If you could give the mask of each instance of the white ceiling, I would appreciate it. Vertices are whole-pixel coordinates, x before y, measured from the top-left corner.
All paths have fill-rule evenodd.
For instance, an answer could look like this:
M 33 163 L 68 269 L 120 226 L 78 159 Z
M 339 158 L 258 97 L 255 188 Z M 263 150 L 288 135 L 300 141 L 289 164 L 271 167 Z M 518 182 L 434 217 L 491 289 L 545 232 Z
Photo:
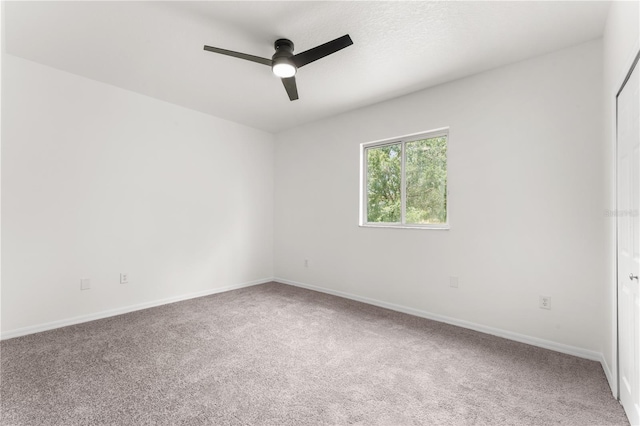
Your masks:
M 362 2 L 358 1 L 306 2 L 48 2 L 7 2 L 4 9 L 6 51 L 14 55 L 159 99 L 271 132 L 275 132 L 493 68 L 597 38 L 603 33 L 609 2 Z M 204 51 L 204 44 L 271 58 L 274 40 L 284 37 L 293 40 L 297 53 L 346 34 L 350 34 L 354 45 L 299 70 L 297 77 L 300 100 L 290 102 L 282 85 L 266 66 Z

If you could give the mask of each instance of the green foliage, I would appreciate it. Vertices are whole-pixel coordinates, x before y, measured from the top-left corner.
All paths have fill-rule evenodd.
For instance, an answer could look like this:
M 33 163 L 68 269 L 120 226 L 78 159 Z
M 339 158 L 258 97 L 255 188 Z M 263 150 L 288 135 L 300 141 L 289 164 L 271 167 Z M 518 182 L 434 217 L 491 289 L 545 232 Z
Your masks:
M 446 180 L 446 164 L 447 140 L 445 136 L 415 141 L 406 143 L 406 158 L 405 163 L 406 185 L 406 223 L 413 224 L 430 224 L 446 222 Z
M 367 149 L 367 187 L 368 195 L 367 218 L 368 222 L 400 222 L 401 218 L 401 144 L 397 144 Z
M 407 142 L 405 146 L 406 205 L 405 220 L 406 224 L 432 224 L 445 223 L 447 216 L 447 183 L 446 166 L 447 140 L 446 136 Z M 401 221 L 401 166 L 402 144 L 395 144 L 367 149 L 367 188 L 368 194 L 367 217 L 368 222 L 379 222 L 396 223 Z

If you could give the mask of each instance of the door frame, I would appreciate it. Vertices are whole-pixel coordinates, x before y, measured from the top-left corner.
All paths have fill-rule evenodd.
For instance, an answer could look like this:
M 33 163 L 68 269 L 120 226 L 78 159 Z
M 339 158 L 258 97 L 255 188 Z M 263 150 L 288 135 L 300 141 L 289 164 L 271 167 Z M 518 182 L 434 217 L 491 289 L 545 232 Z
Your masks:
M 615 192 L 615 212 L 617 213 L 619 193 L 618 192 L 618 98 L 632 74 L 636 66 L 640 67 L 640 48 L 637 46 L 631 59 L 626 62 L 629 66 L 625 67 L 626 71 L 620 83 L 614 97 L 614 120 L 613 122 L 615 142 L 614 162 L 615 162 L 614 168 L 615 174 L 614 180 Z M 615 384 L 611 386 L 614 397 L 619 400 L 620 398 L 620 363 L 619 342 L 620 338 L 619 333 L 619 279 L 618 268 L 619 264 L 618 253 L 618 214 L 616 214 L 615 229 L 615 293 L 614 297 L 615 301 L 615 340 L 614 345 L 615 375 Z

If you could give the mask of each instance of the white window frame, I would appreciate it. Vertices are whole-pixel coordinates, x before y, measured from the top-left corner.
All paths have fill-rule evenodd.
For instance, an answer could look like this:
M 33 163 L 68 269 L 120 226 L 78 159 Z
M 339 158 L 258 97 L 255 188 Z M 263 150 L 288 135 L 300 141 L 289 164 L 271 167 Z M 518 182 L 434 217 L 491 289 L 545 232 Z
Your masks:
M 446 230 L 450 229 L 449 211 L 450 211 L 449 193 L 450 195 L 448 174 L 449 170 L 449 128 L 445 127 L 425 132 L 421 132 L 393 138 L 364 143 L 360 144 L 360 195 L 359 226 L 363 227 L 382 228 L 419 229 L 423 229 Z M 446 222 L 441 224 L 406 224 L 406 202 L 405 147 L 407 143 L 442 136 L 447 136 L 447 195 Z M 367 190 L 367 172 L 366 149 L 393 144 L 401 144 L 401 222 L 367 222 L 368 191 Z

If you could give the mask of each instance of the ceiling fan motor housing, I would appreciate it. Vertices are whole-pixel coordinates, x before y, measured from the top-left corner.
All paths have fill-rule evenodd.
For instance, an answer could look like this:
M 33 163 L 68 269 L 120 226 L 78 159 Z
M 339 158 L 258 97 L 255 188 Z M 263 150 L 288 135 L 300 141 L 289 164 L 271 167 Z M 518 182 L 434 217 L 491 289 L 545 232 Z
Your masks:
M 274 47 L 276 51 L 275 55 L 274 56 L 281 52 L 285 52 L 289 54 L 289 55 L 293 55 L 294 45 L 292 41 L 288 39 L 279 39 L 274 42 Z
M 287 39 L 279 39 L 274 42 L 274 47 L 276 51 L 272 57 L 273 64 L 282 63 L 286 63 L 294 65 L 290 59 L 293 55 L 294 46 L 293 42 Z

